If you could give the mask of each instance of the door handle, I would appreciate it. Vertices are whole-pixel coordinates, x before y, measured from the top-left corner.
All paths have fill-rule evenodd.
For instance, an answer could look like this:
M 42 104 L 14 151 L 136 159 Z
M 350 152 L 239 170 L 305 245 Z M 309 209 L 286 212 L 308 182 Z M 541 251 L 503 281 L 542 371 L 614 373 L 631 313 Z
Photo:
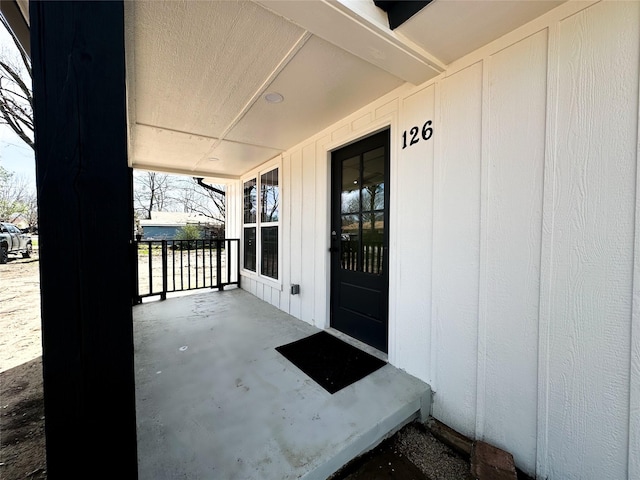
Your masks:
M 328 252 L 335 253 L 339 252 L 339 248 L 334 244 L 336 244 L 338 240 L 337 233 L 334 229 L 331 233 L 331 245 Z

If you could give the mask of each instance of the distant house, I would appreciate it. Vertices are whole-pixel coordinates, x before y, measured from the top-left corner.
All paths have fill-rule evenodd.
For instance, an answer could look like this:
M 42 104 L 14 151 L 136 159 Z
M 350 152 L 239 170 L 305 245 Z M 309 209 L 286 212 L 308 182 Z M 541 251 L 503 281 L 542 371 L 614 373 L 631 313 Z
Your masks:
M 193 213 L 173 212 L 151 212 L 151 219 L 140 220 L 140 225 L 142 228 L 142 240 L 170 240 L 175 238 L 181 228 L 189 224 L 201 225 L 203 232 L 202 238 L 218 238 L 218 232 L 224 232 L 224 226 L 213 223 L 209 217 Z
M 26 216 L 24 214 L 20 213 L 16 213 L 12 215 L 11 215 L 9 219 L 9 223 L 11 223 L 21 230 L 25 231 L 29 229 L 29 223 Z

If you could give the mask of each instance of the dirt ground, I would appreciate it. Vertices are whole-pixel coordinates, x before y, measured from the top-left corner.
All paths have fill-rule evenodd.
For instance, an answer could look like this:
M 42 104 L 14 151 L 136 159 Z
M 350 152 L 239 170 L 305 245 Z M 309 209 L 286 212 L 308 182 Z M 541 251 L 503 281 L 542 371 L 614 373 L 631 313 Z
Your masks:
M 39 272 L 37 249 L 32 259 L 10 258 L 8 263 L 0 266 L 0 478 L 7 480 L 21 479 L 34 480 L 46 478 L 46 470 L 41 356 Z
M 10 257 L 8 264 L 0 264 L 0 372 L 3 372 L 42 355 L 40 315 L 40 294 L 39 263 L 36 249 L 33 257 L 29 259 Z

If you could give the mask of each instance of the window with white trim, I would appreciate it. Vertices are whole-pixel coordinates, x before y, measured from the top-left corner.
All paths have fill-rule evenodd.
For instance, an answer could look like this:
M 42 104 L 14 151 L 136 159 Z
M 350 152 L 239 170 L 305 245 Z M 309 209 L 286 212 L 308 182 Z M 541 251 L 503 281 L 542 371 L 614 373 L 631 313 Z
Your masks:
M 278 279 L 279 252 L 279 167 L 263 172 L 243 182 L 243 245 L 244 249 L 243 264 L 245 269 L 276 280 Z

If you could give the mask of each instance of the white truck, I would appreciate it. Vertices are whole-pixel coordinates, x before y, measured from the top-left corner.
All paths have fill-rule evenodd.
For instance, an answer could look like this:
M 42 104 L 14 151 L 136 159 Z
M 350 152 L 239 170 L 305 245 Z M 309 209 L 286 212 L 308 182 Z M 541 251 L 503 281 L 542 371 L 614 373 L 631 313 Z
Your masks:
M 32 251 L 32 241 L 30 235 L 22 233 L 14 224 L 0 222 L 0 264 L 7 264 L 9 254 L 21 254 L 25 258 L 31 257 Z

